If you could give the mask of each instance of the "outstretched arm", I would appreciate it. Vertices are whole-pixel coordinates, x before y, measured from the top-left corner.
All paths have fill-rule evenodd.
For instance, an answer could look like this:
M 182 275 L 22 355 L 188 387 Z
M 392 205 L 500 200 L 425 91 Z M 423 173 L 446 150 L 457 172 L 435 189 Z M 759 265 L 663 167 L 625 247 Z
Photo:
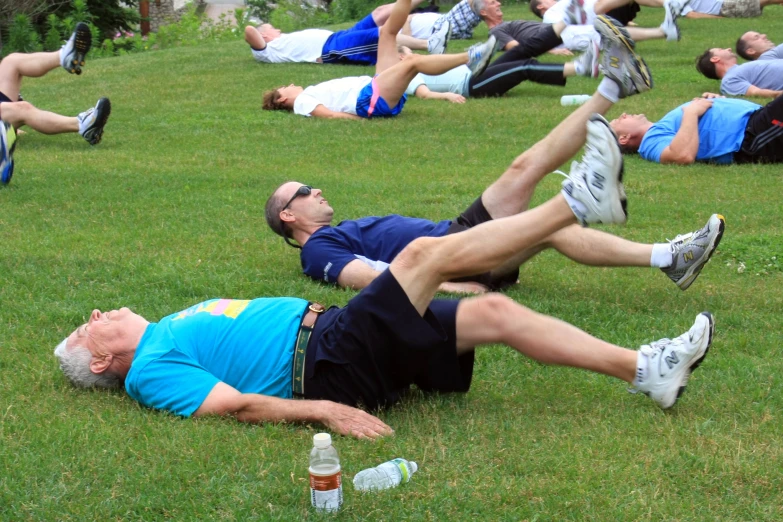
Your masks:
M 695 19 L 718 18 L 722 18 L 721 16 L 717 15 L 713 15 L 694 11 L 690 11 L 684 16 L 687 18 Z
M 320 118 L 337 119 L 344 119 L 361 120 L 362 118 L 357 115 L 351 114 L 349 113 L 333 111 L 327 108 L 323 105 L 318 105 L 310 114 L 314 117 Z
M 466 100 L 464 96 L 455 93 L 449 92 L 446 93 L 434 92 L 425 85 L 420 85 L 415 92 L 415 97 L 423 99 L 434 99 L 447 100 L 453 103 L 458 103 L 463 104 Z
M 747 90 L 745 94 L 747 96 L 754 96 L 775 98 L 779 96 L 783 91 L 774 90 L 768 89 L 764 89 L 751 85 Z
M 688 105 L 682 109 L 683 113 L 681 125 L 670 145 L 663 150 L 660 160 L 661 163 L 690 164 L 694 163 L 698 152 L 699 144 L 698 123 L 699 119 L 705 112 L 711 108 L 713 104 L 712 100 L 704 98 L 696 98 Z
M 244 394 L 222 382 L 216 385 L 193 416 L 212 415 L 231 415 L 241 422 L 253 423 L 274 422 L 318 422 L 341 435 L 350 435 L 361 439 L 366 438 L 373 439 L 394 433 L 392 429 L 377 418 L 359 409 L 329 401 L 297 400 L 284 399 L 256 394 Z

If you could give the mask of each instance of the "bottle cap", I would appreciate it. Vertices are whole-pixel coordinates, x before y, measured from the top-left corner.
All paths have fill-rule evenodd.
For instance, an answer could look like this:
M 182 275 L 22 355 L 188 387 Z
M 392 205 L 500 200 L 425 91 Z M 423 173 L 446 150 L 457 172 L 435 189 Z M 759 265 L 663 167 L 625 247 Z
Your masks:
M 313 436 L 313 440 L 314 446 L 321 449 L 329 447 L 331 444 L 331 438 L 330 434 L 326 433 L 319 433 Z
M 409 461 L 410 471 L 411 469 L 411 474 L 415 473 L 418 469 L 417 463 L 413 461 Z

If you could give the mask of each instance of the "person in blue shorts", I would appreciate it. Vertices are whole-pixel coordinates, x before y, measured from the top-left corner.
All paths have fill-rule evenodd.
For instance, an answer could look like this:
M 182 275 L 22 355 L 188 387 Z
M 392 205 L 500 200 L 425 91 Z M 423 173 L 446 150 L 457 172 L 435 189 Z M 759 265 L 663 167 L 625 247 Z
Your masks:
M 292 84 L 266 92 L 263 97 L 263 110 L 282 110 L 308 117 L 356 119 L 396 116 L 401 112 L 406 100 L 405 89 L 417 73 L 437 75 L 466 63 L 474 72 L 480 73 L 487 65 L 494 51 L 495 40 L 492 36 L 486 43 L 472 45 L 467 53 L 434 55 L 415 55 L 404 61 L 400 60 L 395 37 L 405 23 L 410 10 L 411 0 L 397 0 L 386 23 L 380 31 L 377 55 L 376 73 L 375 77 L 364 76 L 342 78 L 325 82 L 305 88 Z
M 307 29 L 291 33 L 285 33 L 268 23 L 256 26 L 247 26 L 244 31 L 245 39 L 257 61 L 267 63 L 287 63 L 292 62 L 372 65 L 376 63 L 380 29 L 386 22 L 391 12 L 393 4 L 386 4 L 378 7 L 352 27 L 348 29 L 334 32 L 323 29 Z M 434 54 L 441 54 L 445 49 L 447 43 L 449 26 L 425 39 L 416 38 L 403 34 L 397 34 L 397 43 L 415 50 L 426 50 Z M 412 6 L 418 5 L 422 0 L 413 0 Z
M 724 98 L 717 94 L 705 93 L 703 98 L 697 98 L 669 112 L 657 122 L 650 122 L 644 114 L 624 114 L 610 123 L 625 151 L 629 153 L 638 152 L 643 159 L 660 163 L 691 164 L 697 161 L 721 164 L 740 163 L 783 163 L 783 98 L 779 97 L 763 107 L 745 100 Z
M 396 257 L 387 271 L 342 308 L 328 308 L 298 297 L 245 300 L 213 299 L 151 323 L 126 308 L 104 312 L 98 310 L 54 349 L 61 368 L 69 380 L 78 386 L 124 387 L 129 396 L 145 406 L 183 416 L 225 415 L 243 422 L 319 422 L 338 433 L 367 439 L 391 434 L 391 426 L 357 406 L 372 410 L 394 404 L 414 385 L 427 392 L 466 392 L 471 387 L 475 346 L 502 343 L 542 363 L 571 366 L 604 374 L 632 384 L 662 408 L 672 407 L 707 354 L 715 326 L 709 312 L 700 313 L 688 331 L 675 339 L 662 339 L 631 350 L 598 339 L 562 321 L 533 312 L 502 295 L 490 294 L 463 300 L 437 300 L 433 298 L 442 281 L 489 270 L 560 229 L 576 223 L 623 223 L 627 220 L 621 152 L 607 121 L 593 112 L 606 110 L 611 102 L 597 95 L 563 122 L 551 133 L 548 144 L 557 143 L 559 147 L 541 148 L 538 160 L 554 168 L 577 152 L 586 140 L 586 156 L 573 167 L 559 194 L 532 211 L 481 224 L 461 234 L 415 240 Z
M 40 77 L 61 66 L 70 73 L 81 74 L 85 56 L 89 50 L 91 42 L 91 33 L 87 24 L 79 23 L 70 38 L 59 51 L 31 53 L 11 53 L 0 61 L 0 119 L 13 128 L 5 132 L 8 142 L 13 143 L 16 129 L 24 125 L 44 134 L 79 133 L 92 145 L 98 144 L 101 140 L 104 128 L 110 113 L 110 103 L 108 98 L 101 98 L 95 106 L 74 117 L 65 116 L 39 109 L 32 104 L 21 99 L 20 92 L 22 80 L 26 77 Z M 9 162 L 4 166 L 0 179 L 3 184 L 10 182 L 13 172 L 13 162 Z

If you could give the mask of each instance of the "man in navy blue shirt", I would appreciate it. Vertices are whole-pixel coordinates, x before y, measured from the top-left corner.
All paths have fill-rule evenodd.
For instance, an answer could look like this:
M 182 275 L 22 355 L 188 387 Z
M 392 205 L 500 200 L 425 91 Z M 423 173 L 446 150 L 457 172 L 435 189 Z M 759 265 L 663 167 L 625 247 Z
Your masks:
M 387 270 L 343 308 L 324 309 L 301 299 L 211 300 L 169 316 L 154 325 L 125 307 L 105 313 L 95 309 L 88 320 L 58 345 L 55 353 L 66 376 L 78 386 L 124 386 L 130 396 L 146 406 L 185 416 L 226 415 L 243 422 L 319 422 L 339 433 L 367 439 L 390 434 L 392 428 L 357 405 L 372 409 L 396 403 L 414 384 L 423 391 L 466 392 L 471 385 L 475 346 L 502 343 L 541 363 L 571 366 L 607 375 L 631 384 L 664 409 L 672 407 L 707 354 L 715 327 L 711 314 L 701 312 L 687 332 L 673 339 L 662 339 L 633 350 L 602 341 L 566 323 L 532 311 L 497 293 L 460 300 L 436 300 L 434 296 L 443 281 L 491 270 L 563 228 L 575 225 L 624 223 L 627 219 L 621 150 L 607 122 L 601 115 L 612 103 L 598 93 L 548 135 L 538 160 L 545 167 L 554 167 L 572 155 L 587 141 L 584 159 L 573 165 L 560 193 L 535 209 L 482 223 L 457 235 L 417 238 L 401 251 Z M 285 209 L 294 201 L 305 203 L 299 215 L 320 216 L 327 205 L 314 191 L 297 188 L 286 195 Z

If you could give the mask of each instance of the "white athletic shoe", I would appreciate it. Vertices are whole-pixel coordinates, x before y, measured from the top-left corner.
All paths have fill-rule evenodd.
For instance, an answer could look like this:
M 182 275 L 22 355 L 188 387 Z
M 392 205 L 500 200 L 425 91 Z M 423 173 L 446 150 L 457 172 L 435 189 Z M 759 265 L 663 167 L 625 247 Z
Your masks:
M 587 23 L 587 15 L 584 9 L 584 0 L 570 0 L 566 8 L 564 22 L 568 25 L 583 25 Z
M 703 228 L 686 234 L 676 236 L 670 243 L 670 251 L 672 255 L 672 264 L 668 267 L 660 269 L 682 290 L 686 290 L 693 283 L 720 243 L 725 227 L 725 220 L 723 216 L 718 214 L 713 214 Z
M 580 223 L 584 226 L 591 223 L 618 224 L 625 223 L 627 219 L 625 191 L 622 182 L 624 168 L 622 155 L 618 141 L 608 122 L 601 115 L 593 114 L 587 123 L 587 135 L 584 155 L 581 162 L 573 162 L 570 173 L 562 184 L 562 190 L 572 198 L 578 201 L 581 205 L 571 204 L 571 208 Z
M 591 40 L 588 44 L 588 46 L 584 53 L 575 60 L 576 67 L 579 75 L 588 77 L 597 78 L 599 75 L 599 65 L 600 47 L 597 41 Z
M 467 65 L 470 69 L 473 77 L 475 77 L 482 74 L 488 65 L 495 51 L 497 41 L 495 35 L 490 35 L 489 39 L 485 42 L 472 45 L 468 50 L 469 60 Z
M 666 41 L 679 41 L 681 36 L 679 28 L 676 20 L 690 0 L 664 0 L 665 18 L 660 27 L 666 35 Z
M 653 86 L 652 76 L 646 63 L 635 51 L 635 43 L 626 30 L 616 20 L 604 15 L 599 15 L 594 23 L 594 27 L 601 37 L 602 54 L 600 67 L 605 76 L 613 80 L 620 88 L 620 99 L 650 90 Z
M 70 73 L 81 74 L 81 69 L 85 64 L 84 60 L 86 55 L 90 49 L 92 41 L 92 36 L 88 25 L 82 22 L 79 22 L 69 40 L 63 46 L 60 51 L 60 62 L 63 68 Z
M 446 50 L 448 42 L 451 36 L 451 24 L 447 19 L 438 29 L 434 31 L 428 39 L 428 52 L 431 54 L 443 54 Z
M 642 381 L 636 384 L 636 390 L 647 395 L 663 409 L 672 407 L 685 390 L 691 373 L 696 370 L 706 356 L 712 341 L 714 329 L 714 321 L 712 315 L 708 312 L 703 312 L 697 316 L 695 322 L 689 331 L 674 339 L 663 339 L 641 347 L 639 351 L 641 357 L 647 357 L 647 371 Z M 639 370 L 640 376 L 645 372 Z
M 111 108 L 110 99 L 103 97 L 97 102 L 96 106 L 81 113 L 77 116 L 79 123 L 79 134 L 92 145 L 96 145 L 101 141 L 104 128 L 111 112 Z

